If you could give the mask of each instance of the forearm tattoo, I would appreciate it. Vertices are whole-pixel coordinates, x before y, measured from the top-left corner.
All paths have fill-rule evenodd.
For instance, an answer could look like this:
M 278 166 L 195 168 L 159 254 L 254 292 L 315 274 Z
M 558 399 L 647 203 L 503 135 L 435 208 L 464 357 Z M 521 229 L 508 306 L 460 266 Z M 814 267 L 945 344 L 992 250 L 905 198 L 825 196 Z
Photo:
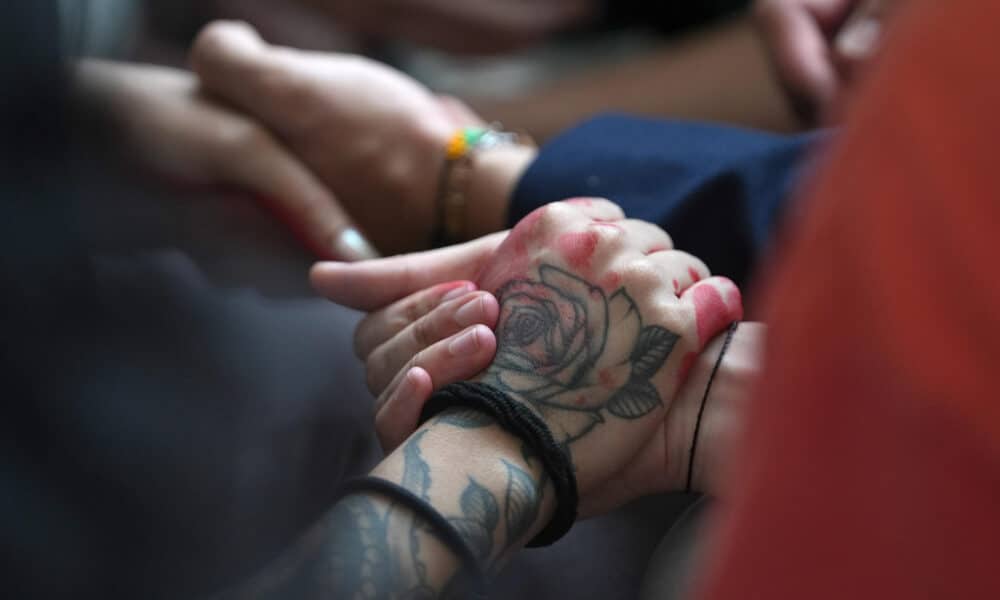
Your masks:
M 550 425 L 557 440 L 568 446 L 585 436 L 609 417 L 632 420 L 645 416 L 663 404 L 659 393 L 650 380 L 660 370 L 673 350 L 679 336 L 658 325 L 644 325 L 638 307 L 623 286 L 609 295 L 603 289 L 553 265 L 541 265 L 538 279 L 520 279 L 509 281 L 495 293 L 501 306 L 497 329 L 498 348 L 494 361 L 484 377 L 484 381 L 528 403 L 540 412 Z
M 220 598 L 298 599 L 303 598 L 410 599 L 459 598 L 461 591 L 455 589 L 455 576 L 433 577 L 429 564 L 444 546 L 436 542 L 435 531 L 404 506 L 377 496 L 357 494 L 344 498 L 301 541 L 261 575 L 241 586 L 224 594 Z M 528 471 L 506 460 L 498 459 L 506 475 L 504 487 L 483 485 L 472 473 L 463 474 L 465 481 L 454 511 L 443 511 L 444 516 L 459 532 L 486 570 L 493 570 L 511 549 L 524 541 L 538 519 L 545 489 L 544 475 L 537 479 Z M 475 411 L 460 409 L 443 413 L 405 443 L 402 449 L 403 471 L 399 484 L 425 500 L 431 501 L 436 476 L 446 469 L 453 475 L 457 466 L 432 466 L 424 457 L 421 447 L 426 435 L 435 430 L 497 427 L 492 418 Z

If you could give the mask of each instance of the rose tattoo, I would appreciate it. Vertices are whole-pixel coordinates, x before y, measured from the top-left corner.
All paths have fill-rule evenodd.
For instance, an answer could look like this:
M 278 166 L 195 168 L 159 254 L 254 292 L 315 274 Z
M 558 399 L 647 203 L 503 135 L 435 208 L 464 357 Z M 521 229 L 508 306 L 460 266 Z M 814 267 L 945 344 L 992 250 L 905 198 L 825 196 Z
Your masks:
M 527 401 L 550 419 L 557 440 L 568 444 L 586 434 L 605 419 L 604 412 L 622 419 L 639 419 L 662 404 L 659 394 L 649 380 L 664 364 L 679 337 L 660 326 L 644 326 L 635 303 L 622 287 L 608 297 L 603 290 L 555 266 L 543 265 L 539 268 L 539 281 L 524 279 L 509 281 L 496 294 L 501 306 L 497 329 L 498 345 L 496 358 L 484 377 L 486 382 Z

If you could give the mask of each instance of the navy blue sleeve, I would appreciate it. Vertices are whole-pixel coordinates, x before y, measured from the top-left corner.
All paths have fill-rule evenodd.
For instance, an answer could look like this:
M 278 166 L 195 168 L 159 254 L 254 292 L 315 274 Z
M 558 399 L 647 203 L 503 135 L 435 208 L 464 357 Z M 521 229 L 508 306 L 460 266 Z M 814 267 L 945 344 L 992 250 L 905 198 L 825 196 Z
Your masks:
M 595 118 L 547 143 L 519 182 L 512 199 L 508 221 L 513 224 L 534 209 L 549 202 L 580 196 L 606 197 L 622 206 L 628 216 L 657 223 L 671 235 L 677 248 L 698 256 L 717 274 L 728 276 L 743 288 L 752 273 L 802 169 L 806 150 L 820 139 L 817 134 L 784 136 L 722 126 L 608 115 Z

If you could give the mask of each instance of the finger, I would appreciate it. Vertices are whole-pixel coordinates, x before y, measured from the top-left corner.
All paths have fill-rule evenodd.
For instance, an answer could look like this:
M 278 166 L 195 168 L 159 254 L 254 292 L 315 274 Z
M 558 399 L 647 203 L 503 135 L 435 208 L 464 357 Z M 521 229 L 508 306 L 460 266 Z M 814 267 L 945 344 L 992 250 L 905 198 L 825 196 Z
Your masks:
M 864 64 L 874 55 L 881 37 L 885 6 L 883 0 L 869 0 L 860 5 L 849 17 L 835 38 L 834 49 L 839 69 L 845 78 L 852 78 Z
M 481 324 L 491 328 L 495 326 L 499 312 L 499 305 L 493 296 L 485 292 L 475 292 L 443 304 L 424 317 L 415 321 L 391 339 L 375 348 L 366 360 L 367 380 L 370 391 L 376 396 L 388 385 L 391 380 L 412 357 L 430 346 L 475 324 Z
M 389 304 L 407 295 L 441 282 L 460 280 L 474 280 L 493 251 L 508 233 L 501 232 L 462 244 L 440 249 L 356 263 L 325 262 L 314 265 L 310 274 L 312 283 L 316 290 L 334 302 L 357 309 L 369 311 Z
M 415 367 L 419 367 L 431 375 L 435 389 L 449 383 L 470 378 L 485 369 L 493 359 L 496 348 L 496 339 L 492 330 L 484 325 L 474 325 L 419 352 L 408 361 L 376 399 L 376 412 L 380 411 L 402 382 L 407 372 Z
M 710 272 L 707 266 L 699 259 L 685 252 L 674 250 L 668 250 L 654 253 L 648 255 L 648 259 L 663 273 L 668 276 L 671 288 L 678 297 L 694 284 L 710 276 Z
M 716 276 L 695 283 L 680 295 L 680 301 L 693 305 L 696 320 L 697 336 L 697 350 L 700 351 L 708 341 L 720 333 L 733 322 L 741 320 L 743 315 L 742 297 L 739 290 L 730 279 Z
M 192 69 L 197 73 L 204 88 L 214 94 L 265 121 L 281 123 L 288 119 L 275 119 L 276 104 L 266 101 L 268 95 L 260 93 L 265 87 L 277 89 L 282 86 L 275 85 L 279 79 L 285 83 L 294 76 L 294 69 L 281 69 L 277 55 L 248 23 L 233 21 L 215 21 L 201 30 L 192 46 L 190 61 Z
M 475 283 L 468 281 L 456 281 L 436 285 L 430 288 L 415 293 L 384 308 L 371 313 L 360 322 L 355 331 L 354 342 L 354 350 L 359 359 L 365 360 L 375 348 L 388 340 L 417 320 L 426 315 L 443 302 L 463 296 L 476 289 Z
M 626 219 L 615 223 L 611 223 L 599 221 L 594 224 L 598 226 L 614 226 L 620 228 L 624 233 L 630 246 L 647 255 L 673 249 L 673 240 L 663 229 L 656 225 L 647 221 L 636 219 Z
M 421 409 L 433 392 L 433 385 L 431 377 L 425 370 L 419 367 L 415 367 L 406 372 L 400 383 L 386 400 L 383 408 L 376 413 L 375 421 L 376 433 L 384 453 L 389 454 L 417 429 Z
M 213 159 L 223 180 L 255 192 L 262 203 L 276 214 L 311 251 L 321 258 L 351 261 L 375 258 L 378 254 L 353 224 L 332 193 L 276 139 L 259 126 L 230 128 L 230 135 L 222 135 L 222 142 L 214 149 L 217 156 Z
M 449 95 L 439 94 L 436 99 L 444 109 L 451 120 L 455 128 L 470 126 L 483 126 L 486 124 L 484 120 L 472 110 L 469 106 L 459 99 Z
M 596 197 L 577 197 L 564 200 L 558 204 L 565 204 L 571 206 L 578 212 L 584 216 L 597 221 L 619 221 L 625 219 L 625 215 L 620 206 L 607 199 Z
M 827 108 L 834 98 L 838 89 L 838 77 L 831 57 L 825 29 L 837 19 L 844 6 L 851 4 L 845 0 L 816 0 L 808 3 L 793 3 L 778 1 L 763 2 L 759 5 L 758 18 L 765 36 L 770 42 L 772 56 L 780 78 L 788 91 L 796 109 L 809 121 L 813 121 L 819 113 Z

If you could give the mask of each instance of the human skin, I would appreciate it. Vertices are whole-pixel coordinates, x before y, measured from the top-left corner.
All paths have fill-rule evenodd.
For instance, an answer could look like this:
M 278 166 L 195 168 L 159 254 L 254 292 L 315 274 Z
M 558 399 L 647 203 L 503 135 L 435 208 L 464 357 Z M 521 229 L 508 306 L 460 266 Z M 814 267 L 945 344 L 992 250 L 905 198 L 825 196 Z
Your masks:
M 493 366 L 477 378 L 503 390 L 545 415 L 550 415 L 554 435 L 576 455 L 604 454 L 605 450 L 591 441 L 596 430 L 631 431 L 632 445 L 621 446 L 622 456 L 610 456 L 607 464 L 628 464 L 628 468 L 578 472 L 581 489 L 602 489 L 610 492 L 588 494 L 594 505 L 582 504 L 584 513 L 613 507 L 632 495 L 677 488 L 688 465 L 677 458 L 686 454 L 689 440 L 669 439 L 663 426 L 671 401 L 691 367 L 691 358 L 740 314 L 739 293 L 728 280 L 710 277 L 707 268 L 695 258 L 672 249 L 669 237 L 651 224 L 624 219 L 619 208 L 601 199 L 580 199 L 545 206 L 526 217 L 507 236 L 494 236 L 463 246 L 353 265 L 334 263 L 316 265 L 312 274 L 315 286 L 335 301 L 362 309 L 387 305 L 409 292 L 407 285 L 417 289 L 445 280 L 468 280 L 496 296 L 499 307 L 495 339 L 482 338 L 484 344 L 497 344 Z M 377 423 L 397 422 L 381 411 L 391 406 L 406 413 L 402 420 L 414 419 L 420 407 L 409 401 L 396 401 L 398 388 L 405 383 L 424 390 L 441 384 L 426 377 L 436 360 L 446 360 L 445 346 L 432 344 L 401 366 L 387 386 L 379 391 Z M 546 362 L 537 354 L 536 331 L 561 327 L 568 363 Z M 398 442 L 401 429 L 397 423 L 383 439 L 388 447 Z M 562 307 L 543 314 L 539 306 Z M 424 373 L 407 374 L 418 366 Z
M 205 27 L 193 46 L 191 60 L 205 92 L 239 109 L 268 128 L 288 149 L 301 159 L 333 195 L 333 201 L 304 217 L 323 231 L 328 244 L 337 245 L 343 230 L 351 226 L 343 215 L 350 214 L 354 227 L 368 237 L 380 252 L 391 254 L 429 247 L 436 218 L 440 176 L 444 166 L 444 151 L 451 136 L 462 127 L 482 124 L 481 120 L 457 100 L 437 97 L 419 83 L 385 65 L 357 56 L 299 51 L 266 44 L 246 23 L 218 22 Z M 476 155 L 465 193 L 470 208 L 466 235 L 473 237 L 503 229 L 509 197 L 517 180 L 536 154 L 529 146 L 509 146 Z
M 876 51 L 884 24 L 896 2 L 892 0 L 759 0 L 755 5 L 755 16 L 772 59 L 777 74 L 784 86 L 791 104 L 806 124 L 813 125 L 834 119 L 832 112 L 841 102 L 852 81 L 858 78 Z
M 491 291 L 497 301 L 496 353 L 480 380 L 504 390 L 511 400 L 534 412 L 555 436 L 575 472 L 583 515 L 604 511 L 671 482 L 666 417 L 680 386 L 680 369 L 687 352 L 698 352 L 720 331 L 698 330 L 738 319 L 743 311 L 730 281 L 711 277 L 698 259 L 671 249 L 670 237 L 651 224 L 627 220 L 616 205 L 597 198 L 542 206 L 509 233 L 441 251 L 361 263 L 318 265 L 312 274 L 317 287 L 336 293 L 349 280 L 374 284 L 361 300 L 391 306 L 382 314 L 396 318 L 369 321 L 360 331 L 356 345 L 361 352 L 379 341 L 381 325 L 398 334 L 415 329 L 398 318 L 417 308 L 452 306 L 448 314 L 457 315 L 456 303 L 476 301 L 476 286 Z M 398 483 L 428 503 L 450 522 L 487 571 L 496 572 L 523 544 L 548 523 L 555 506 L 555 495 L 538 458 L 523 450 L 521 441 L 496 425 L 492 418 L 468 407 L 448 410 L 420 426 L 372 472 L 375 476 Z M 314 530 L 259 578 L 231 591 L 229 596 L 281 597 L 289 595 L 349 597 L 448 597 L 458 565 L 454 553 L 442 544 L 432 528 L 408 508 L 379 493 L 359 493 L 341 500 Z M 393 310 L 390 295 L 451 270 L 452 281 L 408 298 L 405 291 Z M 695 302 L 693 298 L 704 288 L 713 288 L 724 304 Z M 430 349 L 423 350 L 399 372 L 408 373 Z M 613 273 L 614 284 L 604 288 L 598 283 Z M 459 271 L 472 267 L 476 274 L 463 279 Z M 419 269 L 422 261 L 436 266 L 433 272 Z M 405 387 L 404 381 L 392 381 L 385 389 Z M 490 318 L 496 311 L 487 309 L 480 316 Z M 673 279 L 679 280 L 680 296 L 674 290 Z M 475 324 L 471 331 L 489 329 Z

